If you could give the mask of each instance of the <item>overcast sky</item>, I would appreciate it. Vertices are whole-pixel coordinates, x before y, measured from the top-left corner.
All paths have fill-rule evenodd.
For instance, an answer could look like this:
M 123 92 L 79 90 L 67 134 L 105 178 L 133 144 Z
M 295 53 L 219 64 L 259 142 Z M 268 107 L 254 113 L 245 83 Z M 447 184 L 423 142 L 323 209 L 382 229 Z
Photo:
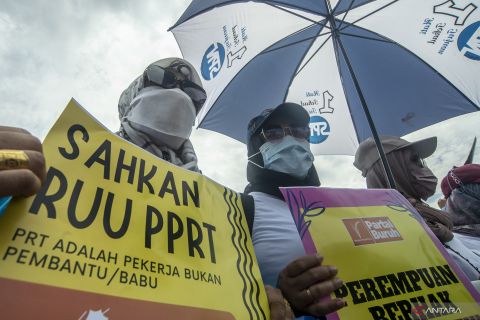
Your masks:
M 2 113 L 0 124 L 23 127 L 43 139 L 72 96 L 110 130 L 115 131 L 119 126 L 117 104 L 120 93 L 153 61 L 172 56 L 181 56 L 172 34 L 167 32 L 191 1 L 187 0 L 162 1 L 154 0 L 133 1 L 125 0 L 42 0 L 32 1 L 2 0 L 0 11 L 0 106 Z M 192 140 L 200 160 L 199 164 L 204 174 L 217 181 L 240 192 L 246 184 L 246 147 L 237 141 L 214 132 L 198 129 L 193 132 Z M 464 162 L 475 135 L 479 135 L 480 111 L 441 123 L 406 136 L 410 141 L 436 135 L 439 141 L 437 151 L 427 162 L 437 176 L 442 178 L 452 165 L 459 165 Z M 352 166 L 353 156 L 318 156 L 315 162 L 322 185 L 332 187 L 366 187 L 359 171 Z M 477 147 L 475 159 L 477 163 L 480 143 Z M 437 193 L 430 201 L 435 200 L 441 194 Z

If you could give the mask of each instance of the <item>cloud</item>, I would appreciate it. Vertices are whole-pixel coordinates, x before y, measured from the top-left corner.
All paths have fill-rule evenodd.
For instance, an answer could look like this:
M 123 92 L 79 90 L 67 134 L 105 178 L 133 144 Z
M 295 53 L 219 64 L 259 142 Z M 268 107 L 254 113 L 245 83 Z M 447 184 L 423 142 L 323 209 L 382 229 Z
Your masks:
M 469 153 L 475 136 L 480 137 L 478 127 L 480 120 L 480 112 L 476 112 L 454 118 L 423 129 L 408 135 L 405 138 L 410 141 L 414 141 L 431 136 L 437 136 L 438 140 L 437 149 L 433 155 L 426 159 L 426 163 L 432 170 L 439 180 L 436 193 L 428 201 L 431 205 L 435 205 L 437 199 L 443 196 L 440 189 L 440 181 L 453 166 L 461 166 L 465 161 Z M 479 164 L 480 152 L 480 145 L 477 143 L 475 150 L 474 162 Z
M 28 4 L 16 1 L 6 1 L 0 10 L 0 32 L 3 37 L 0 47 L 0 94 L 2 101 L 4 117 L 10 125 L 26 127 L 35 134 L 44 136 L 70 98 L 74 97 L 95 116 L 110 129 L 118 128 L 117 104 L 120 93 L 145 67 L 148 63 L 167 56 L 179 56 L 179 51 L 171 34 L 166 32 L 167 28 L 175 22 L 175 17 L 180 15 L 182 9 L 186 7 L 188 1 L 177 1 L 173 4 L 160 4 L 156 1 L 142 1 L 141 5 L 131 1 L 95 1 L 35 1 Z
M 245 145 L 231 138 L 203 129 L 194 130 L 192 137 L 192 141 L 199 159 L 199 166 L 203 173 L 215 181 L 227 186 L 236 191 L 243 191 L 247 183 L 246 177 L 247 157 L 247 149 Z

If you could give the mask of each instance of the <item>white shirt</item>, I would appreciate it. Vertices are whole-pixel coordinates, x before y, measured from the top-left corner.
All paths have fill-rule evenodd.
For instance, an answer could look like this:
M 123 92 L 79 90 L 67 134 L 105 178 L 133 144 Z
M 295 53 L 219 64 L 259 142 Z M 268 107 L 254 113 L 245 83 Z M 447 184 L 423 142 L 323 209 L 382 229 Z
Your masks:
M 472 250 L 465 246 L 458 236 L 458 234 L 454 234 L 454 238 L 450 241 L 444 244 L 452 249 L 447 249 L 448 252 L 453 259 L 462 270 L 470 281 L 479 280 L 480 274 L 472 265 L 476 267 L 480 271 L 480 256 L 477 256 Z
M 259 192 L 253 192 L 249 194 L 254 198 L 255 213 L 254 218 L 252 238 L 255 251 L 264 283 L 276 287 L 278 275 L 289 263 L 298 258 L 305 255 L 305 251 L 301 240 L 292 216 L 285 201 L 265 193 Z
M 480 258 L 480 239 L 479 237 L 471 236 L 454 232 L 454 236 L 460 240 L 466 247 L 472 250 L 474 254 L 478 255 Z

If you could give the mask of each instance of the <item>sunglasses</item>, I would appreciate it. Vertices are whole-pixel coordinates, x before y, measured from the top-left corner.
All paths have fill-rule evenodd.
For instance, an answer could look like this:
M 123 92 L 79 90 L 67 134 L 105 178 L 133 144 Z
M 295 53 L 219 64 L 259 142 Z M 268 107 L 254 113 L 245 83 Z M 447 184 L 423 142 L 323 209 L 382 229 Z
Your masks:
M 192 81 L 187 79 L 180 80 L 179 77 L 185 77 L 188 69 L 188 73 L 191 68 L 186 65 L 178 64 L 174 68 L 178 75 L 173 71 L 161 67 L 156 65 L 152 65 L 148 66 L 144 73 L 145 87 L 153 85 L 159 86 L 166 89 L 179 88 L 187 94 L 191 99 L 195 107 L 197 115 L 205 102 L 207 97 L 204 89 Z
M 275 127 L 266 129 L 262 129 L 262 134 L 266 141 L 270 141 L 279 140 L 288 135 L 298 139 L 302 139 L 308 141 L 309 141 L 310 137 L 310 127 L 306 126 L 302 126 L 298 127 Z

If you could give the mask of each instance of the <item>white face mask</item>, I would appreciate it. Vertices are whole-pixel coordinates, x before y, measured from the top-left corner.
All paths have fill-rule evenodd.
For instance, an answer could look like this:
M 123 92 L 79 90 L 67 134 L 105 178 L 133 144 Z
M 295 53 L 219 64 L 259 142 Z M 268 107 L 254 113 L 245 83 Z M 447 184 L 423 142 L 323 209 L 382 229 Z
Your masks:
M 287 135 L 276 143 L 266 141 L 259 149 L 262 155 L 265 169 L 271 170 L 288 174 L 297 178 L 301 179 L 305 178 L 313 163 L 314 157 L 310 150 L 309 142 L 305 140 L 301 141 L 289 135 Z M 257 153 L 249 157 L 250 158 L 259 153 Z M 260 167 L 258 164 L 254 163 L 256 165 Z M 249 161 L 253 163 L 250 159 Z
M 196 115 L 195 109 L 192 101 L 188 95 L 178 88 L 172 89 L 168 89 L 149 87 L 142 90 L 131 103 L 131 111 L 121 120 L 127 122 L 133 131 L 137 131 L 152 140 L 151 142 L 159 146 L 164 145 L 176 150 L 189 138 Z M 136 132 L 128 130 L 127 134 L 134 140 Z

